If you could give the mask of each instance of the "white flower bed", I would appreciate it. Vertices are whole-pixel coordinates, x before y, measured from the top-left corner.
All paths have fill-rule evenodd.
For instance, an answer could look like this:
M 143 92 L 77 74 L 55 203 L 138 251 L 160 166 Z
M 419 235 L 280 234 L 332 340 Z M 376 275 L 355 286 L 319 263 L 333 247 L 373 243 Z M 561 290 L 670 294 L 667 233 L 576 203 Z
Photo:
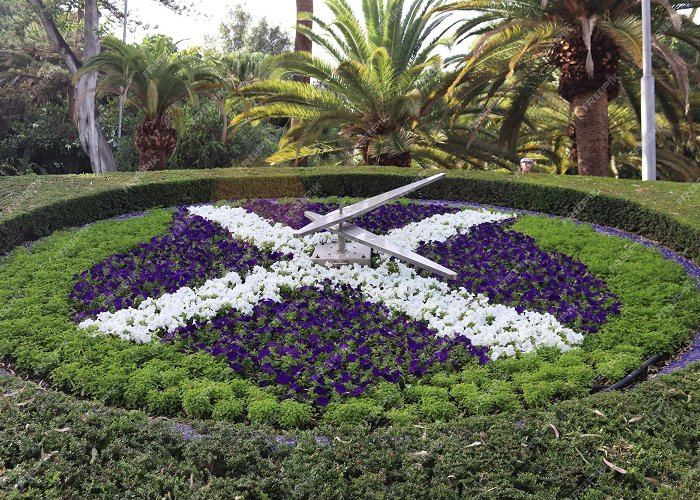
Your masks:
M 215 317 L 222 308 L 230 308 L 241 313 L 250 313 L 256 304 L 265 299 L 280 301 L 280 289 L 284 287 L 297 288 L 321 283 L 325 280 L 361 287 L 368 300 L 385 304 L 392 310 L 404 313 L 415 320 L 423 320 L 441 336 L 467 335 L 475 346 L 489 346 L 491 359 L 531 351 L 539 346 L 556 346 L 565 351 L 582 341 L 583 335 L 561 325 L 553 315 L 527 311 L 521 314 L 511 307 L 489 303 L 486 296 L 469 294 L 465 289 L 453 290 L 444 281 L 420 276 L 411 268 L 399 262 L 384 258 L 378 268 L 347 266 L 337 269 L 325 268 L 312 263 L 309 256 L 316 244 L 334 239 L 326 232 L 295 240 L 291 228 L 278 224 L 273 225 L 264 219 L 241 208 L 205 206 L 190 207 L 190 212 L 218 223 L 227 228 L 234 238 L 240 238 L 260 247 L 293 254 L 293 260 L 276 262 L 268 270 L 257 267 L 245 277 L 232 272 L 221 278 L 210 280 L 197 289 L 185 287 L 174 293 L 146 300 L 139 307 L 101 314 L 96 318 L 83 321 L 80 326 L 136 342 L 148 342 L 156 335 L 196 322 L 203 322 Z M 390 232 L 390 238 L 405 247 L 414 249 L 420 241 L 443 241 L 478 224 L 507 219 L 513 215 L 484 211 L 467 210 L 452 214 L 438 215 Z

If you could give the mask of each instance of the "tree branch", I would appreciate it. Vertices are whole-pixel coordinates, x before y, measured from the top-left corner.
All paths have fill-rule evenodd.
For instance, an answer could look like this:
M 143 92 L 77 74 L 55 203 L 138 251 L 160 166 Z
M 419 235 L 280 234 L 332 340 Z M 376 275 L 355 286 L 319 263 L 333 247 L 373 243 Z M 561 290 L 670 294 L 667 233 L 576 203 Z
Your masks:
M 45 6 L 41 0 L 26 0 L 36 11 L 46 32 L 49 39 L 53 44 L 59 54 L 70 71 L 74 74 L 78 71 L 82 64 L 63 37 L 57 27 L 52 17 L 47 11 Z

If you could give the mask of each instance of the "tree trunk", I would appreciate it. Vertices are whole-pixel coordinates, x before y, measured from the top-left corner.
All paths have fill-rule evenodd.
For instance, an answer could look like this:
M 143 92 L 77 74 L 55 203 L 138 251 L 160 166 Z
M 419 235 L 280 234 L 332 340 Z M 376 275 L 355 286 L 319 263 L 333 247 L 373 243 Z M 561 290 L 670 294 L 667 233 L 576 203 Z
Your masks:
M 310 20 L 299 20 L 299 15 L 303 13 L 313 14 L 313 0 L 296 0 L 297 20 L 297 26 L 303 26 L 311 29 L 314 23 Z M 313 48 L 313 41 L 307 36 L 297 29 L 295 41 L 295 52 L 307 52 L 311 53 Z M 303 75 L 294 75 L 292 80 L 299 82 L 310 84 L 310 77 Z M 294 166 L 300 167 L 304 167 L 308 166 L 308 158 L 297 158 L 294 162 Z M 294 127 L 298 121 L 294 119 L 290 119 L 290 126 Z
M 311 39 L 297 29 L 295 41 L 295 51 L 298 52 L 303 52 L 302 51 L 311 53 L 313 48 L 313 44 Z M 303 13 L 313 14 L 313 0 L 296 0 L 297 17 Z M 311 20 L 301 20 L 297 19 L 297 25 L 306 27 L 311 29 L 313 24 Z M 310 78 L 303 75 L 296 75 L 293 80 L 310 83 Z
M 172 128 L 171 121 L 167 114 L 162 114 L 150 119 L 146 118 L 139 126 L 136 135 L 136 145 L 140 152 L 139 163 L 139 171 L 165 170 L 168 159 L 173 155 L 177 145 L 177 134 L 176 129 Z
M 80 143 L 90 160 L 93 173 L 113 172 L 117 170 L 115 159 L 107 141 L 100 127 L 95 104 L 95 89 L 97 78 L 96 72 L 82 76 L 75 84 L 75 92 L 77 115 L 74 119 L 78 129 Z M 59 31 L 50 15 L 41 0 L 26 0 L 35 9 L 50 40 L 72 74 L 76 74 L 82 64 L 76 56 Z M 97 8 L 97 0 L 85 0 L 84 57 L 100 54 L 100 47 L 97 31 L 99 23 L 99 12 Z
M 593 176 L 614 176 L 610 164 L 609 120 L 608 113 L 608 99 L 605 93 L 586 92 L 575 96 L 572 101 L 575 120 L 576 140 L 579 174 Z

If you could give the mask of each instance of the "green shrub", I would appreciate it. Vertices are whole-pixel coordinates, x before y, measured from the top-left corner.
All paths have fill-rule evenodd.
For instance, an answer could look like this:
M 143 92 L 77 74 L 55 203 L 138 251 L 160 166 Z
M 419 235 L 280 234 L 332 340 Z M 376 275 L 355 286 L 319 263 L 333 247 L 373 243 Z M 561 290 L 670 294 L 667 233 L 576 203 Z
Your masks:
M 276 401 L 272 399 L 261 399 L 259 400 L 255 400 L 250 403 L 248 409 L 248 418 L 252 424 L 259 425 L 274 425 L 278 420 L 280 408 L 280 404 Z
M 473 383 L 463 383 L 455 385 L 451 388 L 450 393 L 460 407 L 472 413 L 475 413 L 479 403 L 480 393 L 478 387 Z
M 150 412 L 160 415 L 166 415 L 171 416 L 177 414 L 182 408 L 182 401 L 179 387 L 169 387 L 164 390 L 151 390 L 147 396 L 147 407 Z
M 369 393 L 372 399 L 372 400 L 383 406 L 386 409 L 394 408 L 403 404 L 403 397 L 401 391 L 397 385 L 387 382 L 382 382 L 373 387 Z
M 465 383 L 472 383 L 478 386 L 486 385 L 493 379 L 489 369 L 493 370 L 489 363 L 485 367 L 475 365 L 471 365 L 463 369 L 459 374 L 460 380 Z M 508 362 L 508 359 L 502 359 L 497 362 L 499 366 L 503 360 L 504 361 Z
M 184 362 L 184 367 L 187 368 L 190 378 L 203 378 L 217 380 L 226 380 L 231 376 L 232 371 L 227 365 L 225 360 L 219 357 L 212 356 L 208 353 L 201 351 L 186 355 Z
M 397 428 L 327 428 L 285 433 L 286 446 L 280 446 L 276 430 L 226 422 L 197 424 L 195 429 L 205 438 L 191 439 L 173 420 L 148 418 L 140 412 L 114 408 L 40 388 L 32 382 L 0 376 L 0 394 L 4 394 L 0 416 L 0 466 L 5 469 L 0 486 L 2 498 L 161 498 L 165 497 L 230 498 L 234 496 L 262 498 L 330 497 L 373 498 L 379 494 L 389 498 L 481 498 L 489 490 L 500 498 L 575 498 L 584 484 L 590 484 L 586 493 L 591 498 L 696 498 L 698 479 L 697 437 L 700 432 L 700 399 L 686 397 L 700 392 L 700 364 L 640 385 L 635 390 L 609 393 L 554 404 L 545 410 L 525 410 L 515 415 L 482 416 L 416 427 L 410 422 Z M 628 471 L 623 475 L 610 470 L 602 463 L 602 458 Z M 561 433 L 557 440 L 550 423 Z M 390 411 L 407 413 L 410 407 Z M 607 456 L 599 450 L 605 445 Z
M 227 383 L 236 398 L 247 399 L 250 391 L 256 388 L 256 386 L 250 382 L 246 380 L 238 378 L 233 378 L 235 379 L 228 380 Z
M 263 400 L 275 400 L 278 398 L 268 390 L 252 385 L 251 384 L 247 391 L 246 396 L 248 402 Z
M 430 421 L 441 421 L 446 422 L 454 419 L 459 413 L 458 409 L 452 402 L 437 398 L 429 397 L 421 399 L 420 406 L 420 413 Z
M 210 392 L 210 387 L 205 383 L 203 384 L 198 384 L 183 391 L 182 401 L 182 405 L 185 412 L 189 417 L 202 419 L 210 417 L 213 407 Z
M 520 399 L 513 389 L 512 385 L 504 381 L 494 381 L 486 387 L 481 389 L 481 394 L 475 409 L 477 414 L 487 414 L 499 412 L 511 412 L 515 411 L 521 407 Z
M 415 385 L 406 388 L 404 393 L 408 401 L 413 402 L 417 402 L 425 398 L 430 398 L 446 400 L 449 398 L 448 389 L 441 387 L 435 387 L 427 385 Z
M 313 408 L 308 404 L 296 402 L 292 400 L 283 400 L 279 406 L 279 422 L 282 427 L 287 429 L 300 428 L 307 426 L 311 423 L 313 415 Z
M 335 425 L 344 426 L 354 426 L 373 423 L 379 418 L 382 413 L 381 407 L 372 401 L 365 399 L 356 399 L 334 405 L 329 407 L 323 418 L 327 422 Z
M 459 373 L 446 374 L 444 373 L 437 373 L 430 378 L 430 384 L 434 386 L 446 388 L 448 389 L 459 382 L 461 378 Z
M 409 405 L 399 408 L 395 408 L 387 411 L 384 415 L 393 426 L 410 426 L 419 422 L 419 412 L 415 405 Z
M 270 169 L 267 174 L 254 176 L 248 171 L 241 175 L 225 171 L 204 176 L 199 172 L 137 174 L 87 182 L 94 184 L 75 197 L 74 179 L 66 179 L 66 189 L 58 195 L 52 190 L 45 202 L 0 222 L 0 253 L 6 252 L 22 241 L 37 239 L 58 229 L 92 222 L 114 216 L 155 207 L 247 197 L 270 197 L 303 196 L 305 192 L 314 191 L 315 195 L 368 196 L 379 194 L 382 190 L 396 188 L 413 180 L 415 173 L 402 169 L 348 169 L 321 168 L 307 170 L 299 177 L 294 170 Z M 427 199 L 460 200 L 521 208 L 565 216 L 576 213 L 579 219 L 613 227 L 648 237 L 696 259 L 700 259 L 700 227 L 691 226 L 666 213 L 657 212 L 621 196 L 643 200 L 633 189 L 633 183 L 614 183 L 624 188 L 620 197 L 601 194 L 591 198 L 590 179 L 569 179 L 556 181 L 573 187 L 543 185 L 554 179 L 536 176 L 527 179 L 490 173 L 455 172 L 439 183 L 422 190 L 418 195 Z M 601 187 L 616 182 L 600 179 Z M 667 194 L 659 183 L 659 194 Z
M 616 382 L 639 367 L 643 361 L 643 349 L 625 345 L 608 351 L 597 350 L 591 353 L 591 357 L 595 363 L 598 376 L 612 383 Z
M 134 408 L 143 408 L 146 402 L 149 393 L 158 389 L 160 374 L 151 370 L 143 370 L 133 374 L 129 384 L 127 386 L 124 395 L 125 404 L 129 407 Z
M 192 169 L 260 165 L 266 158 L 276 151 L 282 129 L 266 123 L 256 126 L 246 125 L 237 128 L 231 138 L 225 142 L 221 141 L 222 129 L 222 120 L 219 109 L 215 103 L 207 100 L 200 100 L 197 105 L 191 104 L 184 104 L 182 123 L 180 128 L 177 148 L 173 156 L 168 162 L 171 168 L 185 168 Z
M 231 422 L 241 422 L 246 416 L 247 410 L 245 401 L 235 398 L 227 398 L 219 400 L 214 406 L 212 413 L 212 418 L 219 420 L 225 420 Z
M 555 398 L 568 398 L 587 394 L 592 386 L 595 375 L 594 369 L 586 365 L 567 366 L 562 367 L 549 363 L 545 363 L 537 370 L 531 373 L 523 373 L 515 376 L 515 384 L 522 390 L 525 401 L 530 405 L 534 407 L 540 406 Z

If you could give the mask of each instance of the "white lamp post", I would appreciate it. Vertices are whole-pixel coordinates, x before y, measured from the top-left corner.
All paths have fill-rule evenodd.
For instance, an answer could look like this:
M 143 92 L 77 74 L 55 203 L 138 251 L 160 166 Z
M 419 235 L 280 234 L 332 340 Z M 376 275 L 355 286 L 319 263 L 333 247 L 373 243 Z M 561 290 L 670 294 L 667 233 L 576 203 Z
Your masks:
M 641 0 L 642 7 L 643 43 L 643 74 L 641 82 L 642 101 L 641 106 L 642 148 L 642 180 L 647 181 L 656 180 L 656 150 L 655 107 L 655 86 L 652 72 L 651 41 L 651 0 Z

